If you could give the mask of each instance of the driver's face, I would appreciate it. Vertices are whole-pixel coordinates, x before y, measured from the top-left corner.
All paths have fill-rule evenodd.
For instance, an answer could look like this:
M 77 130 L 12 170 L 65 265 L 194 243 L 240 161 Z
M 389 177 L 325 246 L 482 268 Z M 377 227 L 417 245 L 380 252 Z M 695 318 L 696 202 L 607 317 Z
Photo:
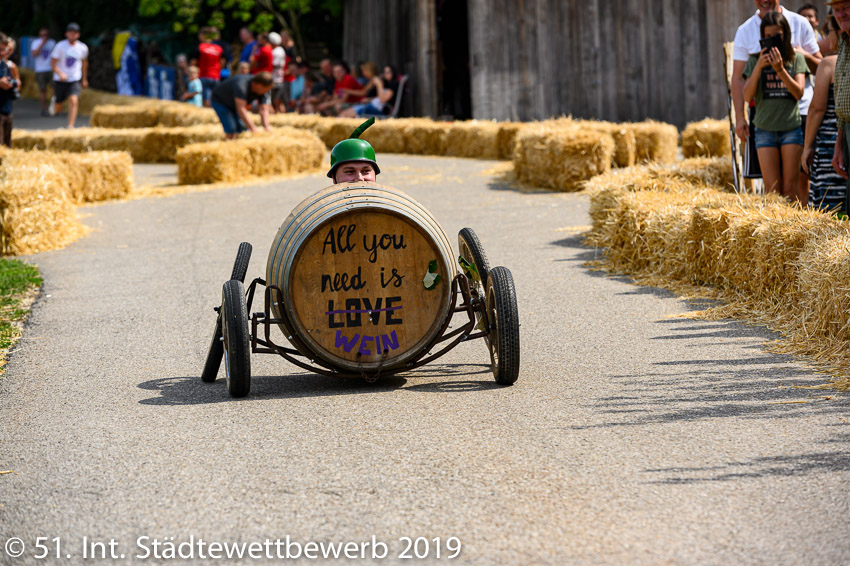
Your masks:
M 363 162 L 354 162 L 341 165 L 336 171 L 335 178 L 335 183 L 352 182 L 375 182 L 376 178 L 375 171 L 371 164 Z

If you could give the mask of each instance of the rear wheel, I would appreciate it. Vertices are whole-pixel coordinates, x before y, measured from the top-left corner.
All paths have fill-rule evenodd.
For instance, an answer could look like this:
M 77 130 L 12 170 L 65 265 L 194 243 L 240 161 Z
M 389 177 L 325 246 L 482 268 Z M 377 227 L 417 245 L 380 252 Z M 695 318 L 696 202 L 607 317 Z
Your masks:
M 222 341 L 221 312 L 217 317 L 214 333 L 205 363 L 201 376 L 202 382 L 211 383 L 215 381 L 220 367 L 224 351 Z M 239 281 L 244 283 L 252 251 L 252 245 L 247 242 L 242 242 L 239 246 L 230 279 Z
M 225 366 L 228 390 L 232 397 L 243 397 L 249 394 L 251 377 L 250 362 L 250 346 L 248 320 L 243 283 L 237 280 L 229 280 L 223 285 L 221 316 Z
M 506 267 L 495 267 L 490 271 L 488 281 L 486 296 L 486 304 L 488 321 L 490 325 L 488 345 L 491 357 L 491 366 L 496 382 L 502 385 L 511 385 L 517 380 L 520 366 L 520 346 L 518 312 L 515 288 L 511 273 Z

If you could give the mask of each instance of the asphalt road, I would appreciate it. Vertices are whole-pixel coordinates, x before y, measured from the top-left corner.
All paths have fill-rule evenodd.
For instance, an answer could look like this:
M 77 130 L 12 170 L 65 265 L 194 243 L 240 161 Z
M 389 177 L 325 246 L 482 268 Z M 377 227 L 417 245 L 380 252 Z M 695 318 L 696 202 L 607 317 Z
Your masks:
M 829 392 L 795 387 L 822 384 L 825 378 L 788 357 L 766 353 L 761 346 L 774 335 L 733 321 L 709 322 L 670 317 L 692 308 L 667 292 L 588 270 L 583 264 L 596 253 L 580 244 L 589 201 L 584 195 L 515 192 L 486 172 L 494 162 L 383 155 L 381 181 L 407 191 L 433 212 L 452 239 L 464 225 L 476 229 L 493 264 L 510 267 L 516 282 L 522 326 L 522 368 L 518 384 L 504 389 L 493 382 L 484 343 L 475 340 L 419 371 L 372 385 L 311 375 L 274 356 L 254 356 L 252 394 L 245 400 L 229 399 L 223 379 L 207 386 L 199 378 L 221 290 L 240 240 L 255 244 L 248 278 L 263 275 L 266 252 L 281 221 L 302 198 L 327 184 L 322 174 L 266 185 L 100 205 L 81 209 L 95 232 L 66 249 L 33 256 L 45 276 L 45 287 L 0 386 L 0 469 L 15 471 L 0 477 L 0 544 L 19 536 L 27 547 L 17 560 L 0 552 L 1 564 L 39 564 L 36 537 L 46 537 L 52 563 L 83 563 L 83 541 L 115 542 L 116 563 L 140 562 L 154 540 L 263 543 L 267 539 L 299 542 L 385 542 L 389 556 L 378 563 L 535 564 L 841 564 L 850 563 L 850 410 L 846 396 L 823 400 Z M 404 537 L 428 539 L 428 559 L 403 560 Z M 461 555 L 449 561 L 449 536 L 461 541 Z M 276 560 L 245 558 L 243 564 L 265 564 Z M 365 558 L 337 562 L 371 563 L 369 546 Z M 441 559 L 436 558 L 434 537 L 440 537 Z M 60 559 L 55 559 L 55 537 L 60 537 Z

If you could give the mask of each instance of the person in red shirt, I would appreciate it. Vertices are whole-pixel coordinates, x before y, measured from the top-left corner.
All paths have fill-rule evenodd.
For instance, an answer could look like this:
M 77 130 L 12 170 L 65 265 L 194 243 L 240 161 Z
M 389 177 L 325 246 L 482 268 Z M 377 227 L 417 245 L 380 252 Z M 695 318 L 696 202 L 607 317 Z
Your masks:
M 213 89 L 219 84 L 220 80 L 223 57 L 223 51 L 222 47 L 212 42 L 216 33 L 208 27 L 205 27 L 200 30 L 199 37 L 200 43 L 198 49 L 193 55 L 192 64 L 199 68 L 199 76 L 203 89 L 203 104 L 206 108 L 211 106 L 210 100 Z
M 319 106 L 320 113 L 328 115 L 336 115 L 341 111 L 361 101 L 363 96 L 351 93 L 350 91 L 361 89 L 361 85 L 357 81 L 350 73 L 348 65 L 343 61 L 337 61 L 333 67 L 333 75 L 335 80 L 334 91 L 334 96 L 328 101 Z
M 274 72 L 272 47 L 269 40 L 269 35 L 266 33 L 260 33 L 257 38 L 257 45 L 253 53 L 250 58 L 251 68 L 252 75 L 261 72 Z

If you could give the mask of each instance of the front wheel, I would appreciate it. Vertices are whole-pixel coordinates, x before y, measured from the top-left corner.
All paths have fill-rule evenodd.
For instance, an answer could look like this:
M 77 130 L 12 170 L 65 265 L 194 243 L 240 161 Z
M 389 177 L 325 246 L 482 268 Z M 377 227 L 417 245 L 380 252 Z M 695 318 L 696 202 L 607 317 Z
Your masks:
M 491 359 L 491 366 L 496 382 L 501 385 L 511 385 L 517 380 L 520 366 L 520 345 L 518 312 L 515 288 L 511 272 L 507 268 L 499 266 L 492 269 L 489 274 L 486 295 L 487 318 L 490 326 L 488 343 Z
M 222 332 L 224 339 L 224 358 L 228 391 L 232 397 L 246 397 L 250 390 L 251 373 L 250 362 L 250 345 L 248 319 L 243 282 L 234 279 L 226 282 L 222 290 L 222 306 L 221 310 Z

